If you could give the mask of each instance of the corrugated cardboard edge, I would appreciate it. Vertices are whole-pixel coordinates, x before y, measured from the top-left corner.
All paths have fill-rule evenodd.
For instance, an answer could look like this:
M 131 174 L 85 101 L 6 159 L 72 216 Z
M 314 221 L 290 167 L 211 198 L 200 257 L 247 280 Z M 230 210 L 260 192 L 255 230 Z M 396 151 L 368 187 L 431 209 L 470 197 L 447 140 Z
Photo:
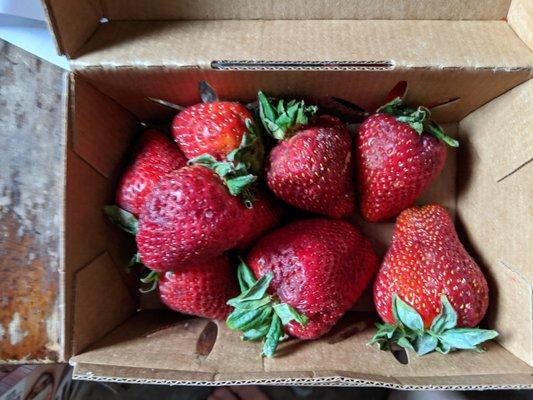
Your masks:
M 71 92 L 70 88 L 71 82 L 71 72 L 65 71 L 63 75 L 63 89 L 62 98 L 63 102 L 62 106 L 65 111 L 63 115 L 64 120 L 63 125 L 64 134 L 63 141 L 63 179 L 61 185 L 62 190 L 61 197 L 61 209 L 58 214 L 60 219 L 59 227 L 60 231 L 59 242 L 59 291 L 58 296 L 60 315 L 60 337 L 58 357 L 58 362 L 66 362 L 69 357 L 66 340 L 67 323 L 66 312 L 66 287 L 65 248 L 66 217 L 65 213 L 66 209 L 66 201 L 67 161 L 68 145 L 70 138 L 71 116 Z
M 320 373 L 292 371 L 285 376 L 281 375 L 267 378 L 252 377 L 248 379 L 238 379 L 227 374 L 212 374 L 206 373 L 199 379 L 187 377 L 187 373 L 180 371 L 172 371 L 162 372 L 167 376 L 159 378 L 143 378 L 142 369 L 113 367 L 113 376 L 105 376 L 97 365 L 79 363 L 74 364 L 73 379 L 106 382 L 169 385 L 202 386 L 253 385 L 315 386 L 375 387 L 406 390 L 502 390 L 509 389 L 516 390 L 533 389 L 533 383 L 531 375 L 495 375 L 485 376 L 491 383 L 471 384 L 467 382 L 474 377 L 470 376 L 444 377 L 443 379 L 454 383 L 430 384 L 419 383 L 424 377 L 416 378 L 393 378 L 368 376 L 354 377 L 348 372 L 336 371 L 324 371 Z M 135 379 L 130 376 L 140 376 Z M 177 376 L 172 379 L 168 376 Z

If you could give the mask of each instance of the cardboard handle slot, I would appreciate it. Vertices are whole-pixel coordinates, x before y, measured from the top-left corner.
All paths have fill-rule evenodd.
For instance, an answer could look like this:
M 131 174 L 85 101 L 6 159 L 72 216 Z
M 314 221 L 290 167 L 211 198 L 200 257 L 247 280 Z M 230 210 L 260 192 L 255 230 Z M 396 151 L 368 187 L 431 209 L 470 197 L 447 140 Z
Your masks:
M 391 61 L 301 61 L 263 61 L 241 60 L 216 60 L 211 62 L 211 68 L 219 70 L 308 70 L 348 70 L 352 71 L 367 70 L 392 70 L 395 64 Z

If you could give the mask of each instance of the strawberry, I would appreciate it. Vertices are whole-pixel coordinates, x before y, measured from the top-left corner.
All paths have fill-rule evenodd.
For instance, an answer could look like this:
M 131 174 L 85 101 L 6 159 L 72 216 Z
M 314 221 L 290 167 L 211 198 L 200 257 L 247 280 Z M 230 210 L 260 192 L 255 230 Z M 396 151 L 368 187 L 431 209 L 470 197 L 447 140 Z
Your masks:
M 248 109 L 240 103 L 232 102 L 213 101 L 190 106 L 175 116 L 172 126 L 172 135 L 191 163 L 202 165 L 215 171 L 221 178 L 227 186 L 230 194 L 236 196 L 241 194 L 248 207 L 251 207 L 251 195 L 247 189 L 257 178 L 262 173 L 264 154 L 263 144 L 254 124 L 252 115 Z
M 202 263 L 235 246 L 248 230 L 244 205 L 239 198 L 231 196 L 219 176 L 211 170 L 199 165 L 183 167 L 167 175 L 159 182 L 148 197 L 140 216 L 136 238 L 140 258 L 145 265 L 154 271 L 177 271 L 192 264 Z
M 430 110 L 424 107 L 419 107 L 415 110 L 401 106 L 402 99 L 398 97 L 380 108 L 377 113 L 367 118 L 360 126 L 356 146 L 357 168 L 361 215 L 367 220 L 373 222 L 386 220 L 395 216 L 404 209 L 411 206 L 427 186 L 437 177 L 444 167 L 446 156 L 446 144 L 457 148 L 458 142 L 444 134 L 439 126 L 430 119 Z
M 176 145 L 174 144 L 161 133 L 155 130 L 151 129 L 144 132 L 139 141 L 133 162 L 126 170 L 122 176 L 116 191 L 116 202 L 119 207 L 137 216 L 138 216 L 142 208 L 147 197 L 157 182 L 158 183 L 162 176 L 173 170 L 178 169 L 186 165 L 187 160 Z
M 225 319 L 231 311 L 231 307 L 226 304 L 228 300 L 238 294 L 238 288 L 234 268 L 227 257 L 219 256 L 200 264 L 185 267 L 174 272 L 168 271 L 160 275 L 158 287 L 160 298 L 165 305 L 172 309 L 181 313 L 207 318 L 221 320 Z
M 215 101 L 197 104 L 186 108 L 175 117 L 172 124 L 172 135 L 187 158 L 191 160 L 204 155 L 209 155 L 218 161 L 225 161 L 230 154 L 237 149 L 241 154 L 242 161 L 248 164 L 249 172 L 256 175 L 261 172 L 264 153 L 263 145 L 260 137 L 256 132 L 252 114 L 244 105 L 234 102 Z
M 378 266 L 378 260 L 372 249 L 369 241 L 352 225 L 345 221 L 329 219 L 310 219 L 293 222 L 263 237 L 252 249 L 247 259 L 251 272 L 242 262 L 237 271 L 242 293 L 227 303 L 236 308 L 226 320 L 229 328 L 244 331 L 243 340 L 258 340 L 264 338 L 263 355 L 272 356 L 281 337 L 284 325 L 285 332 L 302 339 L 315 339 L 327 333 L 337 321 L 356 301 L 370 281 Z
M 473 328 L 484 318 L 488 303 L 488 286 L 481 270 L 460 243 L 451 220 L 445 208 L 439 205 L 428 205 L 406 209 L 398 216 L 391 245 L 379 270 L 374 286 L 374 301 L 379 314 L 386 324 L 381 325 L 372 342 L 377 342 L 386 349 L 390 342 L 396 342 L 401 346 L 415 350 L 420 356 L 434 350 L 444 353 L 454 349 L 477 349 L 481 343 L 496 336 L 497 332 Z
M 246 210 L 247 225 L 249 226 L 249 230 L 245 234 L 241 240 L 237 243 L 236 248 L 240 249 L 244 249 L 248 247 L 254 242 L 263 234 L 278 225 L 282 216 L 283 210 L 278 200 L 274 198 L 271 194 L 263 190 L 258 190 L 254 195 L 254 199 L 252 208 Z
M 316 112 L 316 106 L 306 107 L 303 101 L 291 101 L 286 104 L 281 99 L 275 109 L 264 94 L 259 92 L 260 115 L 266 130 L 281 142 L 271 151 L 267 165 L 267 183 L 276 196 L 291 205 L 312 212 L 338 218 L 353 214 L 355 206 L 352 177 L 351 136 L 345 125 L 333 117 L 324 115 L 311 122 L 308 115 Z

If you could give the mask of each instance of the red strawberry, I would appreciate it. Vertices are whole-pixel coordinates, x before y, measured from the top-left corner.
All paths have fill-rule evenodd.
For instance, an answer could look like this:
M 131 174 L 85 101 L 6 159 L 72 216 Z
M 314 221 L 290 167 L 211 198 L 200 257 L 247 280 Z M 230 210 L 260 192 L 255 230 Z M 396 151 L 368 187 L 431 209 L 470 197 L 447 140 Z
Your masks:
M 416 110 L 402 107 L 400 97 L 380 108 L 377 113 L 367 118 L 360 127 L 356 145 L 357 167 L 361 214 L 366 220 L 374 222 L 392 218 L 404 209 L 412 205 L 421 193 L 439 174 L 443 169 L 446 157 L 446 144 L 457 148 L 458 142 L 444 135 L 440 127 L 430 120 L 430 111 L 424 107 L 420 107 Z
M 231 312 L 231 307 L 226 304 L 228 300 L 238 294 L 238 288 L 234 268 L 226 256 L 220 256 L 202 263 L 186 267 L 174 272 L 166 272 L 159 277 L 159 292 L 162 302 L 172 309 L 176 311 L 201 317 L 222 320 Z
M 387 338 L 405 347 L 414 348 L 420 355 L 435 350 L 447 352 L 455 348 L 476 348 L 483 341 L 495 337 L 496 332 L 476 329 L 457 329 L 475 327 L 482 319 L 488 307 L 488 286 L 481 270 L 460 243 L 451 220 L 445 209 L 438 204 L 406 209 L 398 216 L 391 245 L 385 257 L 374 285 L 374 300 L 378 313 L 387 324 L 381 326 L 375 341 L 383 343 Z
M 253 116 L 245 106 L 236 102 L 228 102 L 217 101 L 206 103 L 201 103 L 186 108 L 175 117 L 172 126 L 172 135 L 188 159 L 192 159 L 208 153 L 219 161 L 223 161 L 231 152 L 240 147 L 244 136 L 251 135 L 253 140 L 249 149 L 249 160 L 252 164 L 251 170 L 256 172 L 260 171 L 263 155 L 263 148 L 261 140 L 255 133 L 253 127 Z
M 246 210 L 247 225 L 250 227 L 248 231 L 241 240 L 237 243 L 236 248 L 241 249 L 245 249 L 263 234 L 278 225 L 282 216 L 283 210 L 278 200 L 274 198 L 267 191 L 259 190 L 254 194 L 255 200 L 253 201 L 252 208 Z
M 116 203 L 123 209 L 137 216 L 138 216 L 144 204 L 146 198 L 156 184 L 158 183 L 162 176 L 173 170 L 178 169 L 186 165 L 187 160 L 176 145 L 174 144 L 161 133 L 155 130 L 151 129 L 144 132 L 139 141 L 133 163 L 127 169 L 123 175 L 118 185 L 116 193 Z
M 255 340 L 266 337 L 263 353 L 269 356 L 273 354 L 284 325 L 287 332 L 301 339 L 315 339 L 327 333 L 337 321 L 355 302 L 368 284 L 378 266 L 378 260 L 371 247 L 370 243 L 353 225 L 344 221 L 328 219 L 311 219 L 297 221 L 285 226 L 262 238 L 252 249 L 248 258 L 248 263 L 259 282 L 240 264 L 238 274 L 243 294 L 227 303 L 235 307 L 235 311 L 228 317 L 228 327 L 244 331 L 244 339 Z M 268 288 L 272 295 L 264 294 Z
M 282 99 L 276 108 L 273 107 L 263 93 L 259 92 L 260 114 L 265 127 L 280 143 L 271 151 L 267 167 L 267 183 L 275 195 L 287 203 L 305 210 L 337 218 L 353 214 L 355 206 L 352 177 L 351 136 L 344 124 L 336 118 L 329 116 L 321 116 L 312 124 L 305 113 L 316 113 L 316 107 L 305 107 L 304 102 L 290 101 L 286 106 Z
M 197 165 L 185 167 L 166 175 L 152 191 L 141 213 L 136 238 L 141 261 L 151 269 L 158 271 L 177 271 L 192 264 L 202 263 L 235 246 L 248 230 L 246 218 L 246 209 L 240 199 L 230 195 L 222 181 L 216 173 L 205 167 Z

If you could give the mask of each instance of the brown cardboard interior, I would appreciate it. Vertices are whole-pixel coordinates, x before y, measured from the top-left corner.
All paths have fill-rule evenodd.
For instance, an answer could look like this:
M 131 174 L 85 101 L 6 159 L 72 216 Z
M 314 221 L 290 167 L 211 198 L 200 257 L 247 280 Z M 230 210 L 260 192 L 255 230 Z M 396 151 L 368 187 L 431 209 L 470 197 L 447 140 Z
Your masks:
M 74 71 L 69 94 L 65 247 L 65 355 L 75 366 L 75 376 L 82 379 L 142 382 L 219 384 L 252 382 L 298 384 L 380 385 L 407 388 L 504 388 L 533 387 L 532 369 L 520 360 L 533 363 L 533 303 L 531 269 L 531 228 L 523 222 L 530 213 L 531 167 L 531 81 L 533 61 L 533 3 L 527 0 L 447 0 L 390 0 L 267 0 L 255 3 L 242 0 L 92 0 L 88 1 L 44 0 L 60 51 L 71 58 Z M 307 344 L 293 340 L 283 345 L 283 355 L 273 360 L 260 359 L 257 344 L 244 344 L 222 326 L 210 355 L 198 355 L 194 348 L 208 322 L 154 309 L 158 305 L 138 298 L 132 276 L 124 274 L 124 266 L 133 250 L 131 240 L 104 221 L 100 207 L 113 200 L 113 189 L 127 150 L 138 130 L 140 121 L 162 122 L 174 112 L 146 99 L 151 96 L 184 105 L 198 102 L 196 87 L 198 80 L 208 80 L 224 99 L 252 100 L 260 87 L 273 95 L 298 95 L 331 109 L 330 95 L 337 95 L 372 110 L 396 82 L 406 79 L 410 83 L 409 101 L 421 104 L 458 97 L 459 101 L 433 112 L 436 119 L 461 136 L 457 165 L 451 155 L 445 173 L 427 192 L 426 199 L 445 198 L 447 207 L 456 212 L 464 240 L 489 276 L 492 294 L 489 323 L 501 332 L 499 344 L 493 343 L 485 354 L 457 353 L 445 358 L 435 354 L 423 358 L 411 357 L 408 365 L 399 364 L 392 356 L 363 345 L 371 334 L 367 314 L 351 313 L 327 338 Z M 382 250 L 390 235 L 391 224 L 361 226 Z M 104 269 L 114 278 L 106 280 L 96 275 Z
M 526 334 L 522 335 L 504 327 L 510 317 L 491 320 L 502 331 L 501 344 L 491 344 L 487 353 L 480 355 L 467 352 L 453 354 L 450 358 L 434 355 L 422 358 L 411 357 L 408 365 L 399 364 L 390 354 L 365 346 L 373 330 L 366 314 L 350 313 L 330 335 L 311 344 L 294 340 L 284 344 L 279 357 L 273 360 L 261 359 L 258 344 L 242 343 L 237 334 L 219 325 L 217 339 L 209 356 L 197 355 L 195 347 L 207 322 L 201 319 L 187 319 L 177 314 L 154 309 L 137 312 L 140 302 L 131 276 L 122 276 L 133 241 L 105 222 L 101 212 L 102 205 L 113 201 L 113 189 L 127 150 L 139 128 L 138 122 L 167 120 L 173 112 L 148 100 L 147 96 L 158 96 L 186 105 L 198 101 L 196 85 L 199 79 L 207 79 L 223 97 L 250 99 L 258 88 L 268 88 L 275 94 L 301 94 L 332 108 L 328 97 L 350 82 L 377 102 L 384 88 L 372 94 L 372 87 L 389 87 L 401 77 L 396 71 L 319 71 L 327 74 L 328 92 L 324 93 L 323 86 L 314 84 L 318 71 L 204 71 L 152 67 L 146 70 L 131 68 L 117 69 L 91 68 L 73 73 L 70 96 L 70 127 L 67 176 L 66 260 L 67 286 L 67 341 L 77 377 L 83 379 L 133 380 L 219 384 L 231 381 L 245 381 L 311 383 L 377 384 L 395 387 L 419 387 L 436 386 L 471 387 L 476 384 L 518 387 L 533 385 L 530 368 L 518 358 L 530 361 L 531 328 L 530 330 L 531 280 L 525 280 L 521 290 L 513 289 L 515 276 L 501 269 L 501 264 L 483 256 L 480 261 L 494 281 L 492 289 L 500 294 L 494 303 L 500 308 L 515 306 L 510 315 L 518 316 Z M 477 219 L 476 208 L 469 215 L 467 196 L 455 191 L 467 177 L 460 164 L 456 167 L 456 153 L 451 149 L 445 172 L 426 192 L 421 201 L 441 201 L 454 213 L 457 199 L 466 204 L 460 215 L 469 233 L 486 223 Z M 494 113 L 491 102 L 461 122 L 462 133 L 467 139 L 459 152 L 468 152 L 474 139 L 490 154 L 491 140 L 501 127 L 492 120 L 476 115 Z M 486 185 L 496 185 L 495 192 L 507 181 L 497 182 L 499 176 L 520 167 L 512 161 L 521 162 L 509 147 L 504 163 L 492 163 L 501 169 L 480 162 L 481 168 L 491 168 L 490 181 L 471 186 L 468 196 L 487 196 Z M 438 71 L 408 75 L 411 86 L 415 89 L 422 79 L 438 98 L 458 96 L 451 88 L 443 94 Z M 377 249 L 383 251 L 393 224 L 365 224 L 358 220 L 359 226 L 374 238 Z M 503 113 L 513 111 L 516 100 L 532 83 L 527 82 L 496 99 Z M 461 89 L 453 80 L 464 82 L 477 73 L 470 71 L 455 71 L 452 76 L 443 71 L 449 87 Z M 523 231 L 514 234 L 517 249 L 527 249 L 527 235 Z M 503 81 L 511 82 L 516 71 L 499 71 L 491 76 L 504 75 Z M 457 134 L 457 122 L 444 125 L 450 134 Z M 106 267 L 111 280 L 98 278 Z M 532 121 L 524 117 L 517 133 Z M 447 114 L 449 119 L 467 112 L 462 110 Z M 501 222 L 504 229 L 513 230 L 495 215 L 492 220 Z M 179 93 L 175 97 L 160 96 L 172 94 L 169 84 Z M 421 101 L 416 97 L 413 89 L 410 100 Z M 526 258 L 510 260 L 523 263 Z M 504 86 L 494 96 L 506 91 Z M 288 82 L 297 82 L 290 86 L 282 86 Z M 90 146 L 80 145 L 90 140 Z M 519 264 L 526 271 L 527 264 Z

